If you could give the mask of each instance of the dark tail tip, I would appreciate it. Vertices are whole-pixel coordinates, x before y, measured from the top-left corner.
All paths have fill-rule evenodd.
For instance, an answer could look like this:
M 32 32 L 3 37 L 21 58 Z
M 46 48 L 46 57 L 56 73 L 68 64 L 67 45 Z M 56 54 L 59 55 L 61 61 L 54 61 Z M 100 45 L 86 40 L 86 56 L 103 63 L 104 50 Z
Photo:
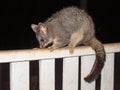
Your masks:
M 94 81 L 94 79 L 87 77 L 85 77 L 84 80 L 89 83 L 92 83 L 90 82 Z
M 98 75 L 94 75 L 93 77 L 93 75 L 89 75 L 84 78 L 85 81 L 89 83 L 90 83 L 96 80 L 99 76 L 99 73 Z

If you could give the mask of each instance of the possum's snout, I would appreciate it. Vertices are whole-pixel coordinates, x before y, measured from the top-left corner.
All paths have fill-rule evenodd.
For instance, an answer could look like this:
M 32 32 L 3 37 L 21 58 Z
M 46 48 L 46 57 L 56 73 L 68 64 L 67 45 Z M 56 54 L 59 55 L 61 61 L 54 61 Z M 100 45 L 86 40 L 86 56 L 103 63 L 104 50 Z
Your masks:
M 39 48 L 43 48 L 43 45 L 41 44 L 40 43 Z

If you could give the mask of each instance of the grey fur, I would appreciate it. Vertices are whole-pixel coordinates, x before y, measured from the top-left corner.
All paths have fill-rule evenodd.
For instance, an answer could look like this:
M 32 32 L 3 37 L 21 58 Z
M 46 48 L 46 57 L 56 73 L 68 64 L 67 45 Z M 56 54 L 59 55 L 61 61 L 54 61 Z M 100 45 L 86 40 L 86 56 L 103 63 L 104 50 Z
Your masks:
M 90 82 L 96 79 L 98 79 L 97 78 L 101 72 L 102 69 L 104 65 L 105 57 L 105 53 L 104 48 L 101 42 L 98 42 L 100 41 L 96 39 L 95 34 L 95 30 L 93 21 L 91 17 L 85 11 L 80 9 L 76 7 L 67 7 L 54 14 L 43 23 L 39 23 L 38 25 L 33 24 L 31 25 L 32 29 L 36 32 L 36 36 L 40 45 L 41 45 L 40 48 L 46 47 L 47 46 L 51 43 L 54 43 L 49 47 L 48 47 L 52 52 L 55 49 L 63 47 L 67 45 L 68 45 L 70 53 L 73 53 L 74 49 L 77 45 L 81 45 L 82 44 L 91 46 L 95 51 L 96 53 L 96 61 L 93 68 L 92 69 L 90 73 L 85 79 L 86 81 Z M 98 62 L 100 62 L 100 66 L 99 64 Z

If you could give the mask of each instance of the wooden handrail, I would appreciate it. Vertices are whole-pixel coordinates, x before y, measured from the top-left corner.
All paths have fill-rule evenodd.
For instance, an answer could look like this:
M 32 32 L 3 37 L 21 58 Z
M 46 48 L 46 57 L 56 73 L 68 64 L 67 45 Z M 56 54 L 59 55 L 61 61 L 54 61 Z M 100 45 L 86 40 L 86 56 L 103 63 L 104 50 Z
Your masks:
M 95 51 L 90 48 L 92 47 L 84 46 L 80 46 L 76 48 L 73 54 L 70 54 L 66 46 L 66 48 L 57 49 L 52 52 L 51 52 L 47 49 L 35 49 L 19 50 L 8 50 L 0 51 L 0 63 L 16 62 L 21 61 L 29 61 L 43 59 L 59 58 L 69 57 L 80 56 L 87 55 L 96 54 L 93 52 Z M 111 43 L 107 44 L 104 44 L 105 49 L 106 53 L 110 53 L 115 52 L 113 53 L 118 52 L 120 52 L 120 43 Z

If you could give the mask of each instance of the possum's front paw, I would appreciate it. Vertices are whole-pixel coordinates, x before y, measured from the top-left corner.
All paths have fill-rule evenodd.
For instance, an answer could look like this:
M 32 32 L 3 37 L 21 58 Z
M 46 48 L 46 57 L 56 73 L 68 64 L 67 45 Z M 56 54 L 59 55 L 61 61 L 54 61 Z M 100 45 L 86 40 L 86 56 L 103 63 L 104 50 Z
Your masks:
M 48 47 L 48 48 L 51 52 L 54 51 L 55 48 L 52 46 Z
M 69 45 L 68 49 L 69 47 L 69 52 L 72 54 L 74 51 L 74 46 L 70 45 Z

